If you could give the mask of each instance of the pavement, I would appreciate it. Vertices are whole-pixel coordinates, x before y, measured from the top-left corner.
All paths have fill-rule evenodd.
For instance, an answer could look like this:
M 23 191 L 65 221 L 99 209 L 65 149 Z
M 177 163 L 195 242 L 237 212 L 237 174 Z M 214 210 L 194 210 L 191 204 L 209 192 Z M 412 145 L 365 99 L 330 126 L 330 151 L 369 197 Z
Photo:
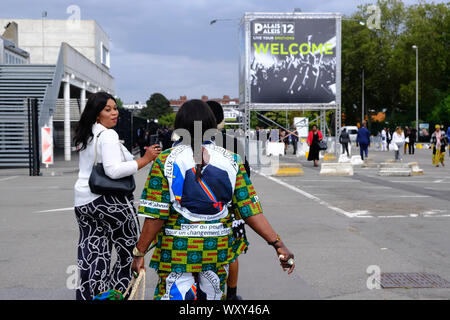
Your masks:
M 238 292 L 245 300 L 357 299 L 450 299 L 450 289 L 407 289 L 370 289 L 373 265 L 382 272 L 419 272 L 436 274 L 450 281 L 450 208 L 450 166 L 435 168 L 431 163 L 431 149 L 419 149 L 414 156 L 404 155 L 403 162 L 418 161 L 425 175 L 404 177 L 382 177 L 377 175 L 378 168 L 354 167 L 355 175 L 347 177 L 319 176 L 320 168 L 315 168 L 303 158 L 289 154 L 280 158 L 281 162 L 303 164 L 303 176 L 275 177 L 253 171 L 251 178 L 262 204 L 264 214 L 296 257 L 296 270 L 289 276 L 280 267 L 273 249 L 247 226 L 247 234 L 251 244 L 248 253 L 239 258 L 240 267 Z M 74 299 L 73 280 L 73 267 L 76 263 L 78 229 L 73 210 L 73 186 L 77 177 L 77 157 L 74 153 L 71 162 L 65 162 L 57 157 L 54 165 L 42 170 L 44 176 L 28 177 L 28 169 L 0 169 L 0 251 L 0 299 Z M 382 152 L 369 149 L 369 158 L 376 164 L 393 158 L 393 152 Z M 139 198 L 149 170 L 148 166 L 137 173 L 135 198 Z M 148 269 L 146 298 L 151 300 L 157 279 L 153 269 Z

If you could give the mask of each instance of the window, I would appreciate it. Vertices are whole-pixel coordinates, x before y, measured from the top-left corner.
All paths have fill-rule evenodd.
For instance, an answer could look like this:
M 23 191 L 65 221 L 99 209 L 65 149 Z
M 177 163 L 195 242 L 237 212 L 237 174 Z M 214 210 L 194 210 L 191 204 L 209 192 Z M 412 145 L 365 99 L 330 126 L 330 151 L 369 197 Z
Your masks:
M 109 49 L 107 49 L 101 42 L 101 63 L 107 67 L 109 68 L 110 66 L 110 58 Z

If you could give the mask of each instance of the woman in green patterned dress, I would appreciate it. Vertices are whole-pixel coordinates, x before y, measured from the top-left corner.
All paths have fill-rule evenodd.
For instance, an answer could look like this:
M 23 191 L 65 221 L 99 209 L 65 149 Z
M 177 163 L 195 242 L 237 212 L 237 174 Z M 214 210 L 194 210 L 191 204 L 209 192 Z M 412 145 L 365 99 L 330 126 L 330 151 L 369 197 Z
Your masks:
M 194 158 L 197 148 L 194 144 L 195 121 L 201 121 L 201 129 L 202 137 L 207 137 L 216 126 L 215 116 L 206 103 L 200 100 L 191 100 L 184 103 L 176 115 L 175 130 L 184 129 L 184 134 L 179 134 L 185 141 L 161 153 L 153 165 L 142 194 L 138 215 L 146 217 L 139 240 L 134 250 L 133 270 L 137 272 L 144 267 L 144 256 L 149 248 L 155 247 L 150 265 L 159 274 L 159 281 L 154 295 L 154 299 L 173 300 L 192 300 L 199 299 L 216 300 L 225 298 L 225 288 L 229 266 L 248 245 L 246 240 L 233 237 L 231 228 L 233 220 L 231 211 L 236 210 L 249 226 L 275 249 L 282 268 L 290 274 L 295 268 L 294 257 L 264 216 L 258 198 L 239 156 L 215 145 L 207 139 L 202 139 L 201 158 Z

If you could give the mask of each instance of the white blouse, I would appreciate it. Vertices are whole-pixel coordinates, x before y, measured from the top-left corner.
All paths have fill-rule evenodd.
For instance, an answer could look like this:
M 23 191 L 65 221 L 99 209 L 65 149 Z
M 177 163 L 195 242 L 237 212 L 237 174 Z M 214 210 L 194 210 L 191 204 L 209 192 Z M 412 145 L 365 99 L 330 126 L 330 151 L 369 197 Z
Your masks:
M 392 137 L 392 142 L 395 143 L 400 144 L 404 144 L 405 142 L 405 137 L 403 131 L 400 136 L 397 132 L 394 132 L 393 136 Z
M 97 135 L 102 132 L 98 140 L 97 149 L 97 162 L 103 164 L 106 175 L 113 179 L 117 179 L 137 173 L 138 167 L 137 162 L 133 160 L 133 156 L 119 141 L 118 133 L 112 129 L 108 129 L 99 123 L 93 125 L 92 131 L 94 136 L 88 143 L 86 149 L 79 152 L 79 173 L 77 182 L 75 184 L 75 192 L 74 205 L 79 206 L 88 204 L 102 195 L 91 193 L 88 182 L 94 164 L 95 150 L 95 143 L 97 139 Z

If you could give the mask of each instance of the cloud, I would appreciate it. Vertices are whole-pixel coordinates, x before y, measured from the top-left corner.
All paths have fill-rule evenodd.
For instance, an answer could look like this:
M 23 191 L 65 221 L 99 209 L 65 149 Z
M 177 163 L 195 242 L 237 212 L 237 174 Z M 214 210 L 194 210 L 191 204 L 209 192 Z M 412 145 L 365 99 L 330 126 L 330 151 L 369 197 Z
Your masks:
M 304 12 L 339 12 L 348 15 L 356 11 L 358 5 L 377 2 L 374 0 L 319 0 L 309 1 L 287 0 L 276 2 L 272 0 L 164 0 L 99 0 L 95 1 L 87 0 L 1 0 L 1 17 L 41 19 L 41 11 L 48 11 L 48 19 L 66 19 L 70 16 L 66 11 L 67 7 L 74 4 L 81 8 L 81 19 L 95 19 L 111 38 L 111 71 L 116 81 L 116 93 L 126 101 L 146 100 L 154 91 L 162 92 L 169 98 L 176 98 L 180 95 L 185 95 L 198 97 L 205 94 L 211 97 L 219 97 L 225 93 L 236 98 L 238 89 L 238 49 L 237 30 L 238 22 L 245 12 L 291 12 L 298 7 Z M 209 22 L 214 19 L 236 19 L 231 21 L 221 21 L 211 26 Z M 418 3 L 418 0 L 405 0 L 406 4 Z
M 230 60 L 205 60 L 182 55 L 164 55 L 148 53 L 129 53 L 124 51 L 116 54 L 113 63 L 116 76 L 116 94 L 125 102 L 146 101 L 153 92 L 160 92 L 168 98 L 177 98 L 182 95 L 186 95 L 191 98 L 198 98 L 205 94 L 211 97 L 220 97 L 225 94 L 235 97 L 237 93 L 237 62 Z

